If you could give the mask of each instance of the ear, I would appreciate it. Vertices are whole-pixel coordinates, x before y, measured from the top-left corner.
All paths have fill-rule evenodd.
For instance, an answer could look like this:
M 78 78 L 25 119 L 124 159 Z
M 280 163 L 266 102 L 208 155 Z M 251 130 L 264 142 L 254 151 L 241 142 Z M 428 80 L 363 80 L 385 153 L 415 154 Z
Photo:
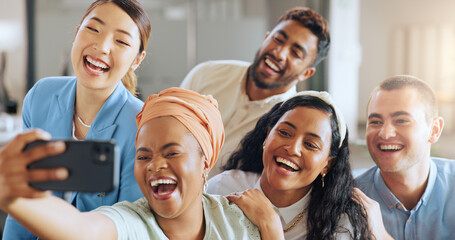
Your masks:
M 315 74 L 316 70 L 314 67 L 308 67 L 310 68 L 306 68 L 298 77 L 298 81 L 300 81 L 300 82 L 305 80 L 309 78 Z
M 209 161 L 205 158 L 207 157 L 203 156 L 203 165 L 202 163 L 203 170 L 203 174 L 207 176 L 209 172 L 211 169 L 209 167 Z
M 267 37 L 271 34 L 270 33 L 268 30 L 265 35 L 264 40 L 268 38 Z
M 442 132 L 444 126 L 444 122 L 443 118 L 438 116 L 432 119 L 431 128 L 431 134 L 428 142 L 432 144 L 437 142 Z
M 147 52 L 143 51 L 141 53 L 137 55 L 132 65 L 131 64 L 131 68 L 134 72 L 136 70 L 144 59 L 146 55 L 146 53 Z
M 331 168 L 333 164 L 335 157 L 329 157 L 327 162 L 325 166 L 321 172 L 321 175 L 326 174 L 327 174 L 327 173 Z

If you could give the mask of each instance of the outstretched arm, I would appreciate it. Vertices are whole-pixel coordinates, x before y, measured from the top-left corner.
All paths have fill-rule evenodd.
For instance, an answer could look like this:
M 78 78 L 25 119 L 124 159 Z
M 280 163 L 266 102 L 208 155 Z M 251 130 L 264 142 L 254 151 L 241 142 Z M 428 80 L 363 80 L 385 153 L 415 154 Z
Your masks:
M 375 201 L 367 196 L 358 188 L 354 188 L 354 200 L 363 206 L 366 212 L 368 219 L 368 225 L 371 232 L 374 235 L 375 239 L 386 240 L 394 240 L 387 231 L 384 226 L 382 218 L 382 214 L 380 209 L 380 205 Z
M 249 189 L 241 193 L 234 193 L 227 196 L 228 199 L 238 205 L 249 219 L 254 224 L 258 227 L 261 234 L 261 238 L 265 240 L 269 239 L 273 239 L 277 240 L 281 239 L 284 240 L 284 236 L 283 229 L 280 219 L 279 215 L 275 212 L 271 203 L 267 197 L 257 189 Z
M 6 145 L 0 149 L 0 186 L 2 186 L 0 193 L 0 208 L 4 211 L 8 213 L 35 234 L 41 237 L 49 239 L 66 239 L 70 238 L 83 239 L 92 238 L 98 236 L 103 239 L 116 238 L 116 231 L 115 224 L 106 216 L 99 213 L 82 213 L 71 205 L 63 200 L 50 195 L 49 192 L 45 192 L 37 190 L 29 186 L 29 182 L 53 180 L 62 180 L 66 178 L 68 174 L 65 169 L 35 170 L 27 170 L 28 164 L 44 157 L 58 154 L 64 151 L 65 146 L 62 142 L 57 142 L 35 147 L 27 151 L 23 151 L 26 144 L 37 140 L 46 140 L 50 139 L 50 135 L 42 130 L 34 130 L 19 135 Z

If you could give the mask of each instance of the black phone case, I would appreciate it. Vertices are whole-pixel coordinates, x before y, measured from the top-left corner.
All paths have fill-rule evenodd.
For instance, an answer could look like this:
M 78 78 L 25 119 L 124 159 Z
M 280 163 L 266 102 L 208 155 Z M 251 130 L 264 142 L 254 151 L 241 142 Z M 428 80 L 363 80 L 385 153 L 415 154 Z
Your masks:
M 62 181 L 53 181 L 37 182 L 29 183 L 33 187 L 42 190 L 65 191 L 90 192 L 108 192 L 117 186 L 118 164 L 118 149 L 112 141 L 75 141 L 69 140 L 65 141 L 66 147 L 65 152 L 59 155 L 48 157 L 29 164 L 28 169 L 45 169 L 63 167 L 68 169 L 69 175 L 67 179 Z M 32 147 L 46 143 L 46 141 L 37 141 L 27 145 L 24 150 L 28 149 Z

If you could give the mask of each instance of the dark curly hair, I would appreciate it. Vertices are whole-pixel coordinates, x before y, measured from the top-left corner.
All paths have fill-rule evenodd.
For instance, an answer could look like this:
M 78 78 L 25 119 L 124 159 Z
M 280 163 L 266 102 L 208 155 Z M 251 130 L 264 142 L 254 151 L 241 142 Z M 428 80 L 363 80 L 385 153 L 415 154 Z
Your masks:
M 322 182 L 320 174 L 312 184 L 312 190 L 310 194 L 310 201 L 308 207 L 308 213 L 307 226 L 308 230 L 307 239 L 334 239 L 335 233 L 342 231 L 339 227 L 339 221 L 343 214 L 347 215 L 353 228 L 352 239 L 371 239 L 373 238 L 369 230 L 366 213 L 362 206 L 354 201 L 353 189 L 355 185 L 354 179 L 352 175 L 349 160 L 348 132 L 340 148 L 340 137 L 335 113 L 333 108 L 328 104 L 319 98 L 312 96 L 296 96 L 283 103 L 278 103 L 267 113 L 260 118 L 255 128 L 246 135 L 242 140 L 238 150 L 231 155 L 227 163 L 224 167 L 224 170 L 237 169 L 261 174 L 264 168 L 262 159 L 263 153 L 262 145 L 268 133 L 285 113 L 299 106 L 304 106 L 320 110 L 327 113 L 331 116 L 332 138 L 330 156 L 334 157 L 332 166 L 327 173 L 324 179 L 325 186 L 322 189 Z
M 318 54 L 312 65 L 312 66 L 316 66 L 320 62 L 326 57 L 329 49 L 330 41 L 330 37 L 328 25 L 326 20 L 319 14 L 313 10 L 309 8 L 303 7 L 295 7 L 288 10 L 279 18 L 278 23 L 288 20 L 292 20 L 297 21 L 312 32 L 318 39 Z

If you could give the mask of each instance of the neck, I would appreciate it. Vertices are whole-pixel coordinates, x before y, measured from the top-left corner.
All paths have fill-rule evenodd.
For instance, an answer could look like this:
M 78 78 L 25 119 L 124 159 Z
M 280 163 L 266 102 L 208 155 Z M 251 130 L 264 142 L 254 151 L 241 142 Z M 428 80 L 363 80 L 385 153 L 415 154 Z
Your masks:
M 85 124 L 91 124 L 95 118 L 101 108 L 106 101 L 115 89 L 107 90 L 98 90 L 88 89 L 79 84 L 77 84 L 75 104 L 75 111 L 79 116 Z
M 308 186 L 300 189 L 292 190 L 279 190 L 271 186 L 268 182 L 266 178 L 263 174 L 260 181 L 260 185 L 265 196 L 270 200 L 273 205 L 279 208 L 286 207 L 287 207 L 295 203 L 304 197 L 305 197 L 311 188 L 311 186 Z
M 250 74 L 247 74 L 245 89 L 250 101 L 256 101 L 265 99 L 271 96 L 280 94 L 284 93 L 294 86 L 294 84 L 290 84 L 284 87 L 280 87 L 275 89 L 263 89 L 256 86 Z
M 405 207 L 409 210 L 413 209 L 421 198 L 426 188 L 428 181 L 430 168 L 430 164 L 429 159 L 427 161 L 423 161 L 410 168 L 405 171 L 396 173 L 387 173 L 381 171 L 381 175 L 385 183 L 390 190 Z
M 199 199 L 194 201 L 197 204 L 193 204 L 193 206 L 188 206 L 186 211 L 175 218 L 170 219 L 161 217 L 155 214 L 155 216 L 159 225 L 163 232 L 168 238 L 173 240 L 178 239 L 187 239 L 200 240 L 204 238 L 205 232 L 205 223 L 204 212 L 202 202 L 202 194 Z

